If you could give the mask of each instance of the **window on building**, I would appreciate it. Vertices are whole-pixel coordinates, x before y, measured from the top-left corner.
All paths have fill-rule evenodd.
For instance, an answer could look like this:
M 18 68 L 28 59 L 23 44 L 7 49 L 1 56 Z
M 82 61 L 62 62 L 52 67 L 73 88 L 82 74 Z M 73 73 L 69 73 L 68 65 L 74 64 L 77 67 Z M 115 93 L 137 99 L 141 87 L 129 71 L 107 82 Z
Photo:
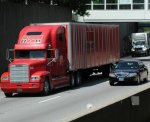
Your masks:
M 150 0 L 148 0 L 148 9 L 150 9 Z
M 86 4 L 86 6 L 87 10 L 91 10 L 92 8 L 91 9 L 91 4 Z
M 120 0 L 118 1 L 119 3 L 119 9 L 131 9 L 131 5 L 132 1 L 130 0 Z
M 89 1 L 86 5 L 87 10 L 91 10 L 92 8 L 92 3 L 91 5 L 92 1 Z
M 106 3 L 118 3 L 118 0 L 106 0 Z
M 124 5 L 119 5 L 119 8 L 122 9 L 131 9 L 131 4 L 128 4 Z
M 93 9 L 96 10 L 104 10 L 104 0 L 94 0 L 93 3 Z
M 133 3 L 144 3 L 144 0 L 133 0 Z
M 108 10 L 114 9 L 118 9 L 118 0 L 106 0 L 106 9 L 110 9 Z
M 144 0 L 133 0 L 133 9 L 144 9 Z

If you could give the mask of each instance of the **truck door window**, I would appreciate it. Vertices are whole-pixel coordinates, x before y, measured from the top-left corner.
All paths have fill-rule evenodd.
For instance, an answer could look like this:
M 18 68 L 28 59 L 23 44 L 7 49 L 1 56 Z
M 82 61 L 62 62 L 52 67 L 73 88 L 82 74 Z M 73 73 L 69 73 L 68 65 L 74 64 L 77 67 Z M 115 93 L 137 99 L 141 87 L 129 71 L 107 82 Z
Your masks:
M 51 51 L 49 49 L 47 52 L 47 58 L 51 58 Z

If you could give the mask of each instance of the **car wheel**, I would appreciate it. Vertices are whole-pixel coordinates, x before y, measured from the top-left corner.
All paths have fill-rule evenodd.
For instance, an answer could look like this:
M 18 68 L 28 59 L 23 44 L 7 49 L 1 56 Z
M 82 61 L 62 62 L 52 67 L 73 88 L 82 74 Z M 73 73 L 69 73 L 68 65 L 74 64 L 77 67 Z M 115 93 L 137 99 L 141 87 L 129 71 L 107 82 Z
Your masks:
M 13 93 L 4 93 L 6 97 L 12 97 Z
M 45 79 L 44 84 L 43 82 L 43 86 L 42 95 L 44 95 L 45 96 L 49 94 L 50 90 L 50 87 L 48 79 Z
M 145 79 L 143 80 L 146 82 L 148 82 L 148 73 L 147 71 L 147 75 Z
M 112 86 L 114 86 L 114 82 L 110 82 L 108 83 Z

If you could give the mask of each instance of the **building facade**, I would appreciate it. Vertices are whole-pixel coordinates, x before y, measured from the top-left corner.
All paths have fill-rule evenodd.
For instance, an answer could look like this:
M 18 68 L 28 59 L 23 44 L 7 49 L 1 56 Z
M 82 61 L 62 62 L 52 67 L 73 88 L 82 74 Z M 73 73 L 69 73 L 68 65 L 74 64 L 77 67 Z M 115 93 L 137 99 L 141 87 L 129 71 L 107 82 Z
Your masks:
M 89 22 L 124 22 L 149 22 L 150 20 L 150 0 L 94 0 L 96 1 L 92 1 L 88 4 L 87 5 L 89 14 L 88 16 L 80 17 L 79 18 L 80 21 Z

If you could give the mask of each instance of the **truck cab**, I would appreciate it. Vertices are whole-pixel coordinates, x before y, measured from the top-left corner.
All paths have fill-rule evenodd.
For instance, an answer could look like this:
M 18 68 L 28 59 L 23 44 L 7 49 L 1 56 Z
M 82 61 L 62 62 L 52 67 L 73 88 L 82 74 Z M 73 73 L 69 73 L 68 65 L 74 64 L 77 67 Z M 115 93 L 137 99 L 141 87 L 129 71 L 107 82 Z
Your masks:
M 11 61 L 8 67 L 8 71 L 2 74 L 1 79 L 1 88 L 5 95 L 8 97 L 12 96 L 13 93 L 35 93 L 40 92 L 44 95 L 48 95 L 49 91 L 55 88 L 64 86 L 69 85 L 69 77 L 67 71 L 69 66 L 67 56 L 66 42 L 65 35 L 65 28 L 61 26 L 57 25 L 53 26 L 28 26 L 22 29 L 19 36 L 17 44 L 15 44 L 14 49 L 14 58 L 12 62 Z

